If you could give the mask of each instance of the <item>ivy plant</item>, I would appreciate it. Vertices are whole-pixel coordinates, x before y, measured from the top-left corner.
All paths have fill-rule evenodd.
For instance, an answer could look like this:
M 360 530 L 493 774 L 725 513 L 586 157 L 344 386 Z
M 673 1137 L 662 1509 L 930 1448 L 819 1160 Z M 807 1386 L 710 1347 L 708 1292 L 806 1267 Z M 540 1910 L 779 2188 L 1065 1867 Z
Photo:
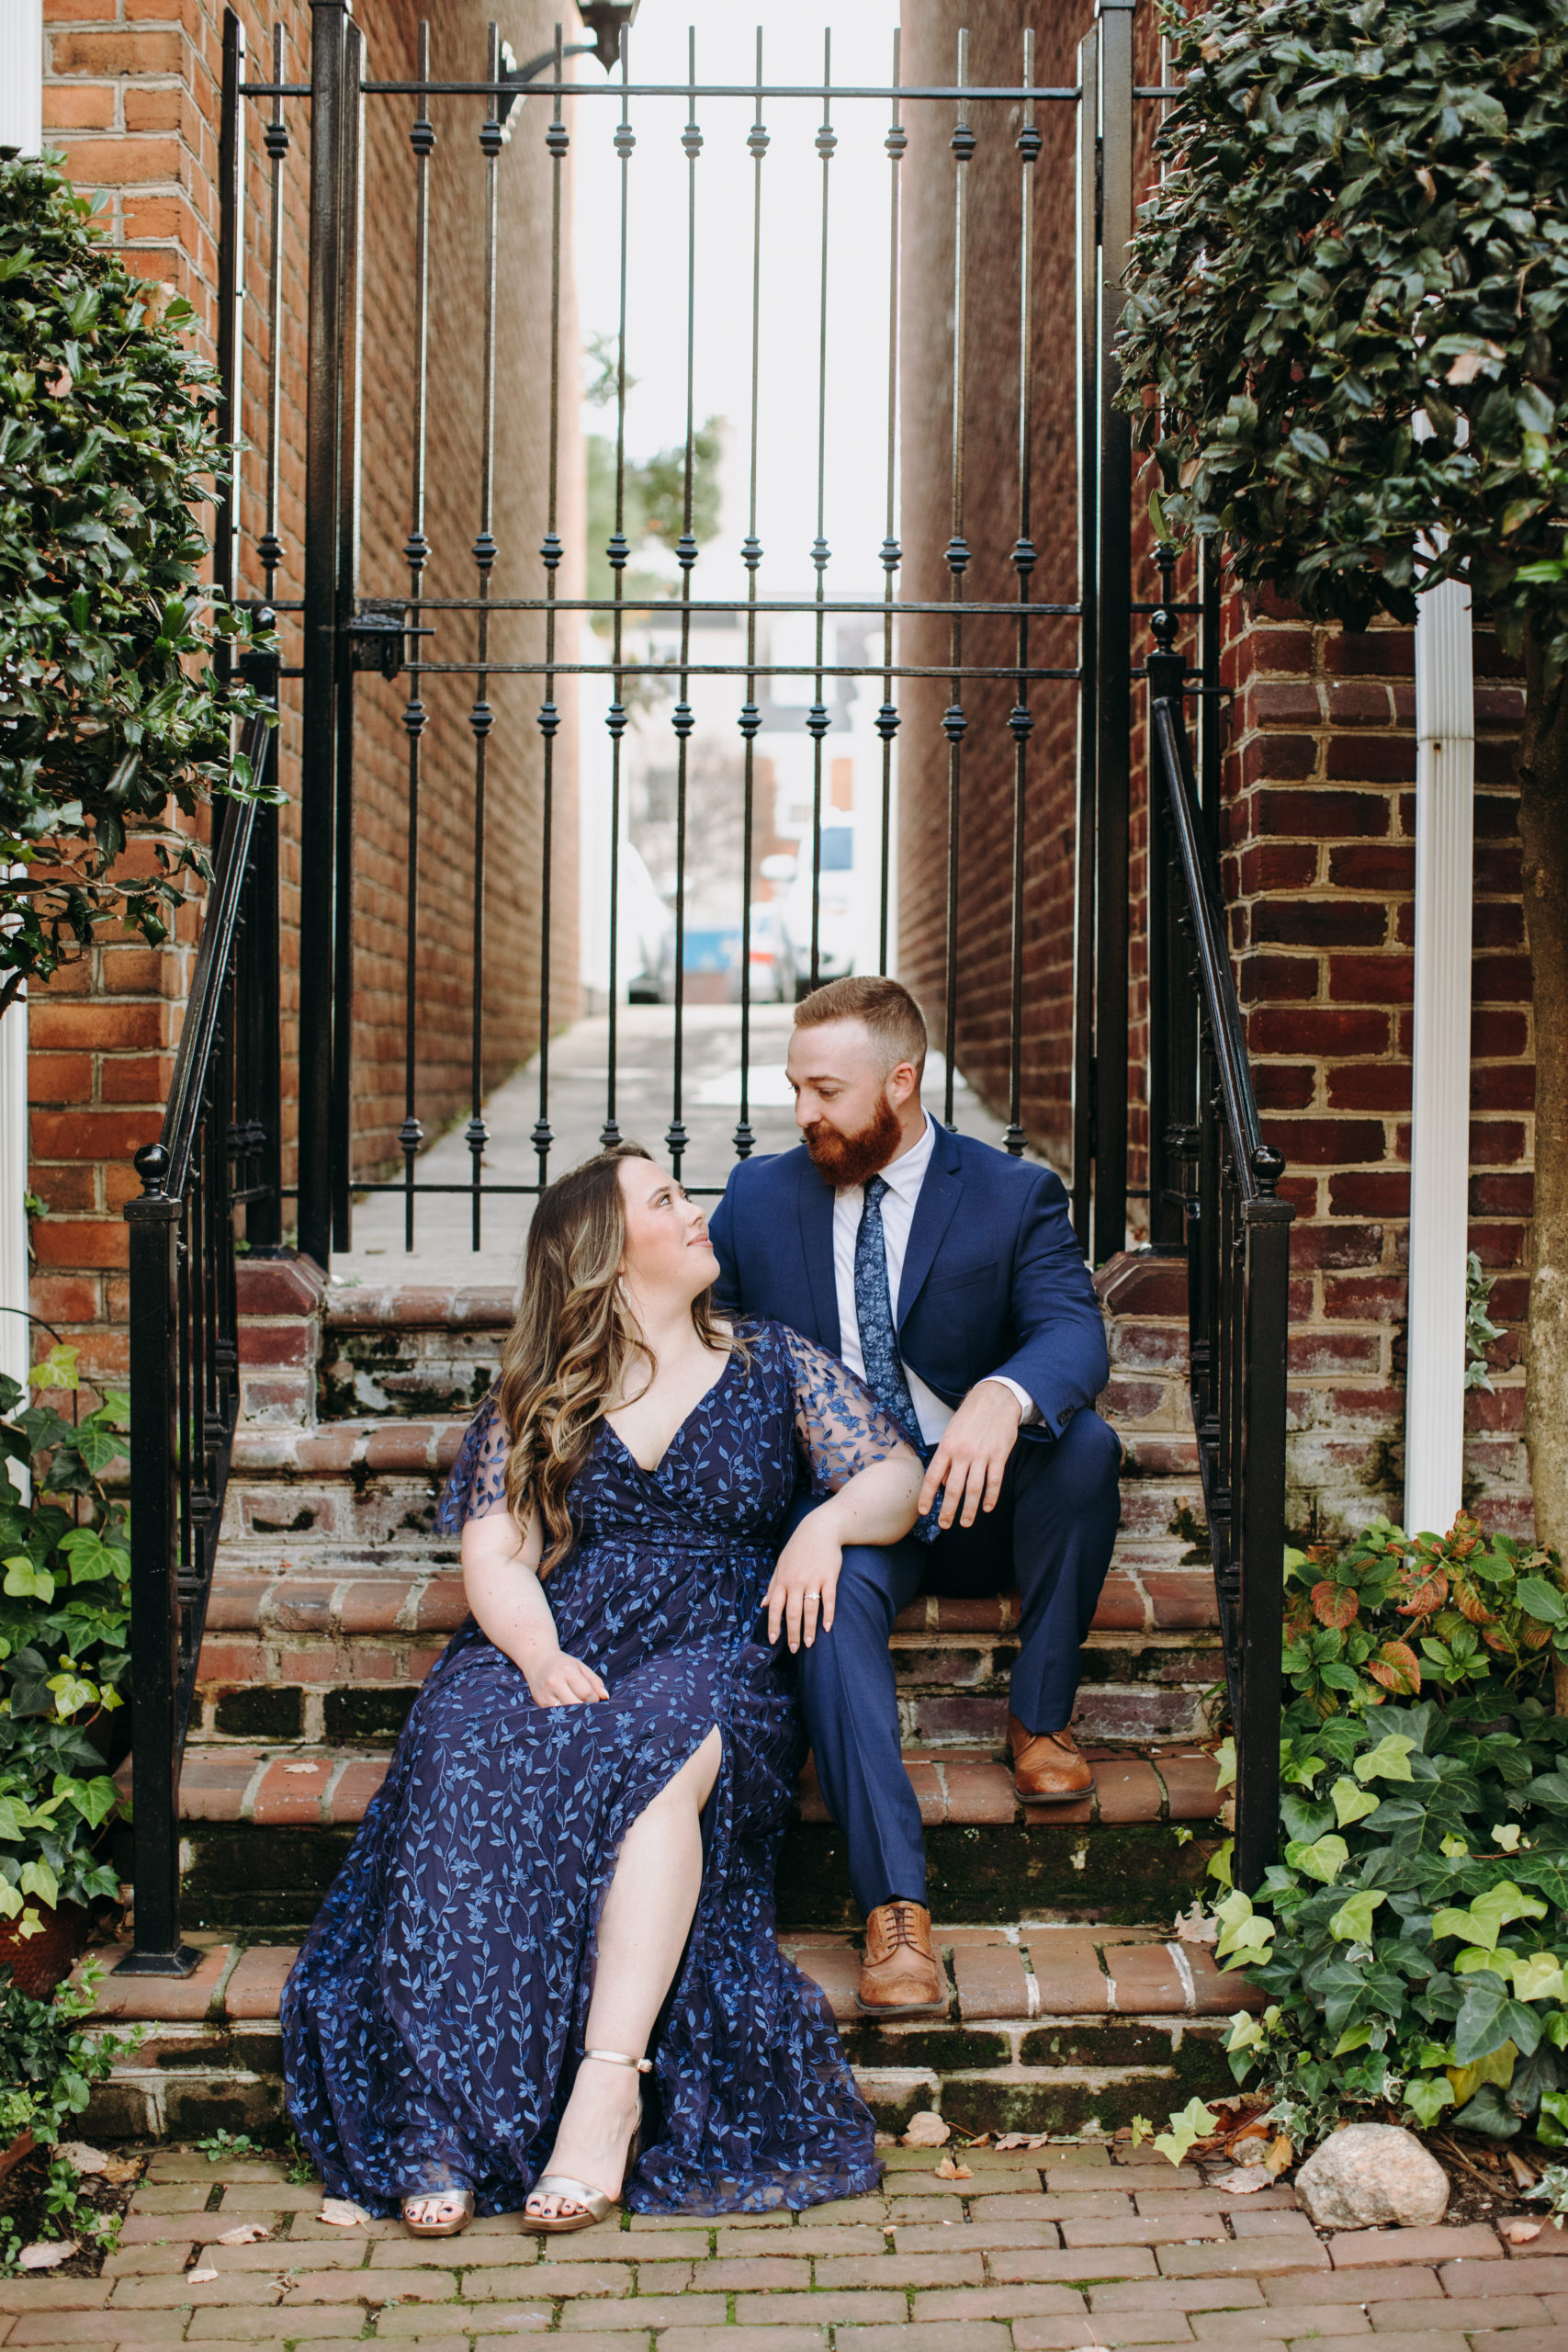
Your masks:
M 182 300 L 164 306 L 107 243 L 92 210 L 51 166 L 0 153 L 0 1015 L 28 978 L 46 978 L 107 919 L 156 944 L 165 937 L 188 877 L 206 876 L 207 858 L 189 821 L 210 795 L 249 787 L 244 756 L 231 757 L 231 729 L 260 707 L 250 686 L 220 677 L 217 652 L 252 641 L 250 617 L 225 607 L 201 576 L 210 552 L 204 512 L 228 460 L 217 437 L 215 374 L 185 345 L 194 313 Z M 151 842 L 152 857 L 125 858 L 133 833 Z M 165 824 L 171 802 L 187 822 Z
M 1360 629 L 1378 613 L 1410 622 L 1421 590 L 1461 573 L 1506 643 L 1523 655 L 1528 686 L 1519 775 L 1537 1052 L 1537 1156 L 1527 1419 L 1539 1532 L 1568 1546 L 1568 1330 L 1556 1269 L 1568 1260 L 1568 0 L 1213 0 L 1166 11 L 1181 89 L 1160 135 L 1165 175 L 1138 218 L 1123 336 L 1124 399 L 1156 464 L 1160 531 L 1221 540 L 1244 588 L 1269 586 L 1313 616 Z
M 0 1375 L 0 1454 L 30 1469 L 32 1498 L 27 1501 L 0 1467 L 0 1920 L 20 1920 L 24 1932 L 39 1924 L 38 1908 L 114 1896 L 118 1878 L 101 1854 L 104 1829 L 125 1808 L 107 1768 L 130 1670 L 130 1553 L 125 1510 L 106 1489 L 104 1477 L 126 1454 L 127 1398 L 113 1393 L 74 1424 L 47 1404 L 28 1405 L 18 1383 Z M 74 1351 L 62 1347 L 33 1369 L 32 1383 L 40 1392 L 73 1391 L 79 1379 Z
M 1495 1714 L 1499 1695 L 1493 1689 L 1319 1719 L 1310 1700 L 1297 1700 L 1286 1716 L 1281 1856 L 1253 1899 L 1235 1890 L 1218 1905 L 1218 1956 L 1269 1996 L 1262 2016 L 1237 2012 L 1228 2043 L 1238 2081 L 1258 2074 L 1275 2096 L 1274 2119 L 1300 2143 L 1316 2136 L 1348 2108 L 1393 2109 L 1421 2127 L 1438 2119 L 1504 2139 L 1529 2126 L 1549 2144 L 1568 2146 L 1568 1724 L 1529 1700 L 1513 1716 Z

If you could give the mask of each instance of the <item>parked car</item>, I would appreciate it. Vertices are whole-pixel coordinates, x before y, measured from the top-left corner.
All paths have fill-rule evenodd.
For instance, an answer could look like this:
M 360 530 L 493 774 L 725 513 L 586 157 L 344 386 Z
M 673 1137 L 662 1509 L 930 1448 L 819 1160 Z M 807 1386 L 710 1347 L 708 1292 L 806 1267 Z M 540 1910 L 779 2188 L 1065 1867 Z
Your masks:
M 853 893 L 854 829 L 846 825 L 823 827 L 820 836 L 820 886 L 818 902 L 817 984 L 850 975 L 854 967 Z M 781 905 L 781 923 L 793 978 L 792 994 L 797 999 L 808 992 L 812 983 L 813 865 L 810 838 L 802 841 L 794 873 Z
M 666 974 L 672 973 L 674 922 L 672 911 L 659 893 L 641 854 L 630 842 L 623 842 L 619 858 L 617 921 L 617 962 L 629 1004 L 661 1002 Z

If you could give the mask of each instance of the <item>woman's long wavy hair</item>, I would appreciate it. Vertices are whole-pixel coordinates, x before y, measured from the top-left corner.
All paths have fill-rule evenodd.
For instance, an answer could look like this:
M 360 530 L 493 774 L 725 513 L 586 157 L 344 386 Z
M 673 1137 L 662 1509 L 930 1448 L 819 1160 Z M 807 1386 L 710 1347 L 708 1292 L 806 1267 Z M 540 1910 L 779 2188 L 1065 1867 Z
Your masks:
M 652 1156 L 637 1144 L 623 1144 L 598 1155 L 549 1185 L 540 1196 L 528 1235 L 520 1312 L 502 1350 L 497 1404 L 511 1442 L 505 1475 L 506 1501 L 521 1530 L 532 1507 L 538 1509 L 547 1539 L 539 1574 L 556 1566 L 573 1541 L 568 1492 L 587 1460 L 598 1423 L 611 1400 L 626 1402 L 624 1383 L 634 1356 L 646 1358 L 649 1370 L 640 1396 L 656 1375 L 657 1365 L 625 1302 L 618 1281 L 627 1238 L 619 1166 L 628 1159 L 652 1163 Z M 706 1291 L 692 1302 L 693 1325 L 705 1345 L 719 1351 L 727 1344 Z

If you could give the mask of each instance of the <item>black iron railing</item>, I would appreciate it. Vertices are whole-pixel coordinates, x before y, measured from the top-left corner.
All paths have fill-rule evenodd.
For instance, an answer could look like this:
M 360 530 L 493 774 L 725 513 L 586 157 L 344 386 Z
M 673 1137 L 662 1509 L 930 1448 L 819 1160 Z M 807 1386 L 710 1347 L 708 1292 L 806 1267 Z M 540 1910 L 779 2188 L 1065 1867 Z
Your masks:
M 191 990 L 162 1134 L 134 1158 L 143 1193 L 129 1202 L 132 1713 L 135 1943 L 119 1968 L 129 1973 L 185 1974 L 199 1956 L 178 1939 L 178 1783 L 240 1401 L 236 1261 L 239 1245 L 267 1250 L 280 1239 L 276 809 L 249 797 L 225 801 Z M 264 782 L 273 729 L 264 716 L 253 721 L 245 746 L 255 787 Z
M 1148 662 L 1150 757 L 1151 1223 L 1156 1248 L 1174 1224 L 1188 1260 L 1190 1397 L 1214 1570 L 1236 1756 L 1235 1884 L 1252 1892 L 1275 1855 L 1278 1815 L 1291 1204 L 1278 1196 L 1285 1160 L 1262 1136 L 1229 945 L 1218 858 L 1196 787 L 1183 709 L 1187 664 L 1172 649 L 1179 620 L 1168 598 L 1153 618 L 1157 649 Z

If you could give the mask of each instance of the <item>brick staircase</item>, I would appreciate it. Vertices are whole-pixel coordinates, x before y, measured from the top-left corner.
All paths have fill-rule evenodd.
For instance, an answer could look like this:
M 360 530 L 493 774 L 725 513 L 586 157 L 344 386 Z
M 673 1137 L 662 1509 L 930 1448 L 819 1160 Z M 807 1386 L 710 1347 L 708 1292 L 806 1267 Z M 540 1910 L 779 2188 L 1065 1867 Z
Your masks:
M 898 1619 L 894 1638 L 907 1762 L 927 1827 L 933 1909 L 950 1961 L 949 2018 L 869 2028 L 852 2008 L 854 1911 L 840 1838 L 807 1770 L 780 1872 L 783 1939 L 830 1989 L 857 2068 L 887 2120 L 947 2097 L 976 2128 L 1071 2129 L 1095 2115 L 1112 2122 L 1190 2080 L 1216 2083 L 1214 2029 L 1198 2022 L 1238 2003 L 1202 1948 L 1162 1941 L 1222 1835 L 1205 1707 L 1223 1672 L 1186 1396 L 1183 1269 L 1128 1256 L 1100 1277 L 1114 1367 L 1103 1406 L 1128 1446 L 1122 1537 L 1086 1653 L 1077 1729 L 1096 1763 L 1094 1797 L 1066 1808 L 1021 1804 L 1002 1759 L 1015 1602 L 924 1598 Z M 470 1412 L 489 1386 L 514 1302 L 500 1290 L 328 1286 L 307 1262 L 244 1265 L 244 1399 L 182 1783 L 182 1865 L 187 1929 L 214 1939 L 209 1962 L 187 1984 L 106 1985 L 106 2012 L 154 2018 L 161 2030 L 110 2093 L 152 2129 L 175 2107 L 223 2117 L 276 2100 L 276 1989 L 379 1782 L 417 1686 L 466 1612 L 456 1542 L 431 1535 L 435 1502 Z

